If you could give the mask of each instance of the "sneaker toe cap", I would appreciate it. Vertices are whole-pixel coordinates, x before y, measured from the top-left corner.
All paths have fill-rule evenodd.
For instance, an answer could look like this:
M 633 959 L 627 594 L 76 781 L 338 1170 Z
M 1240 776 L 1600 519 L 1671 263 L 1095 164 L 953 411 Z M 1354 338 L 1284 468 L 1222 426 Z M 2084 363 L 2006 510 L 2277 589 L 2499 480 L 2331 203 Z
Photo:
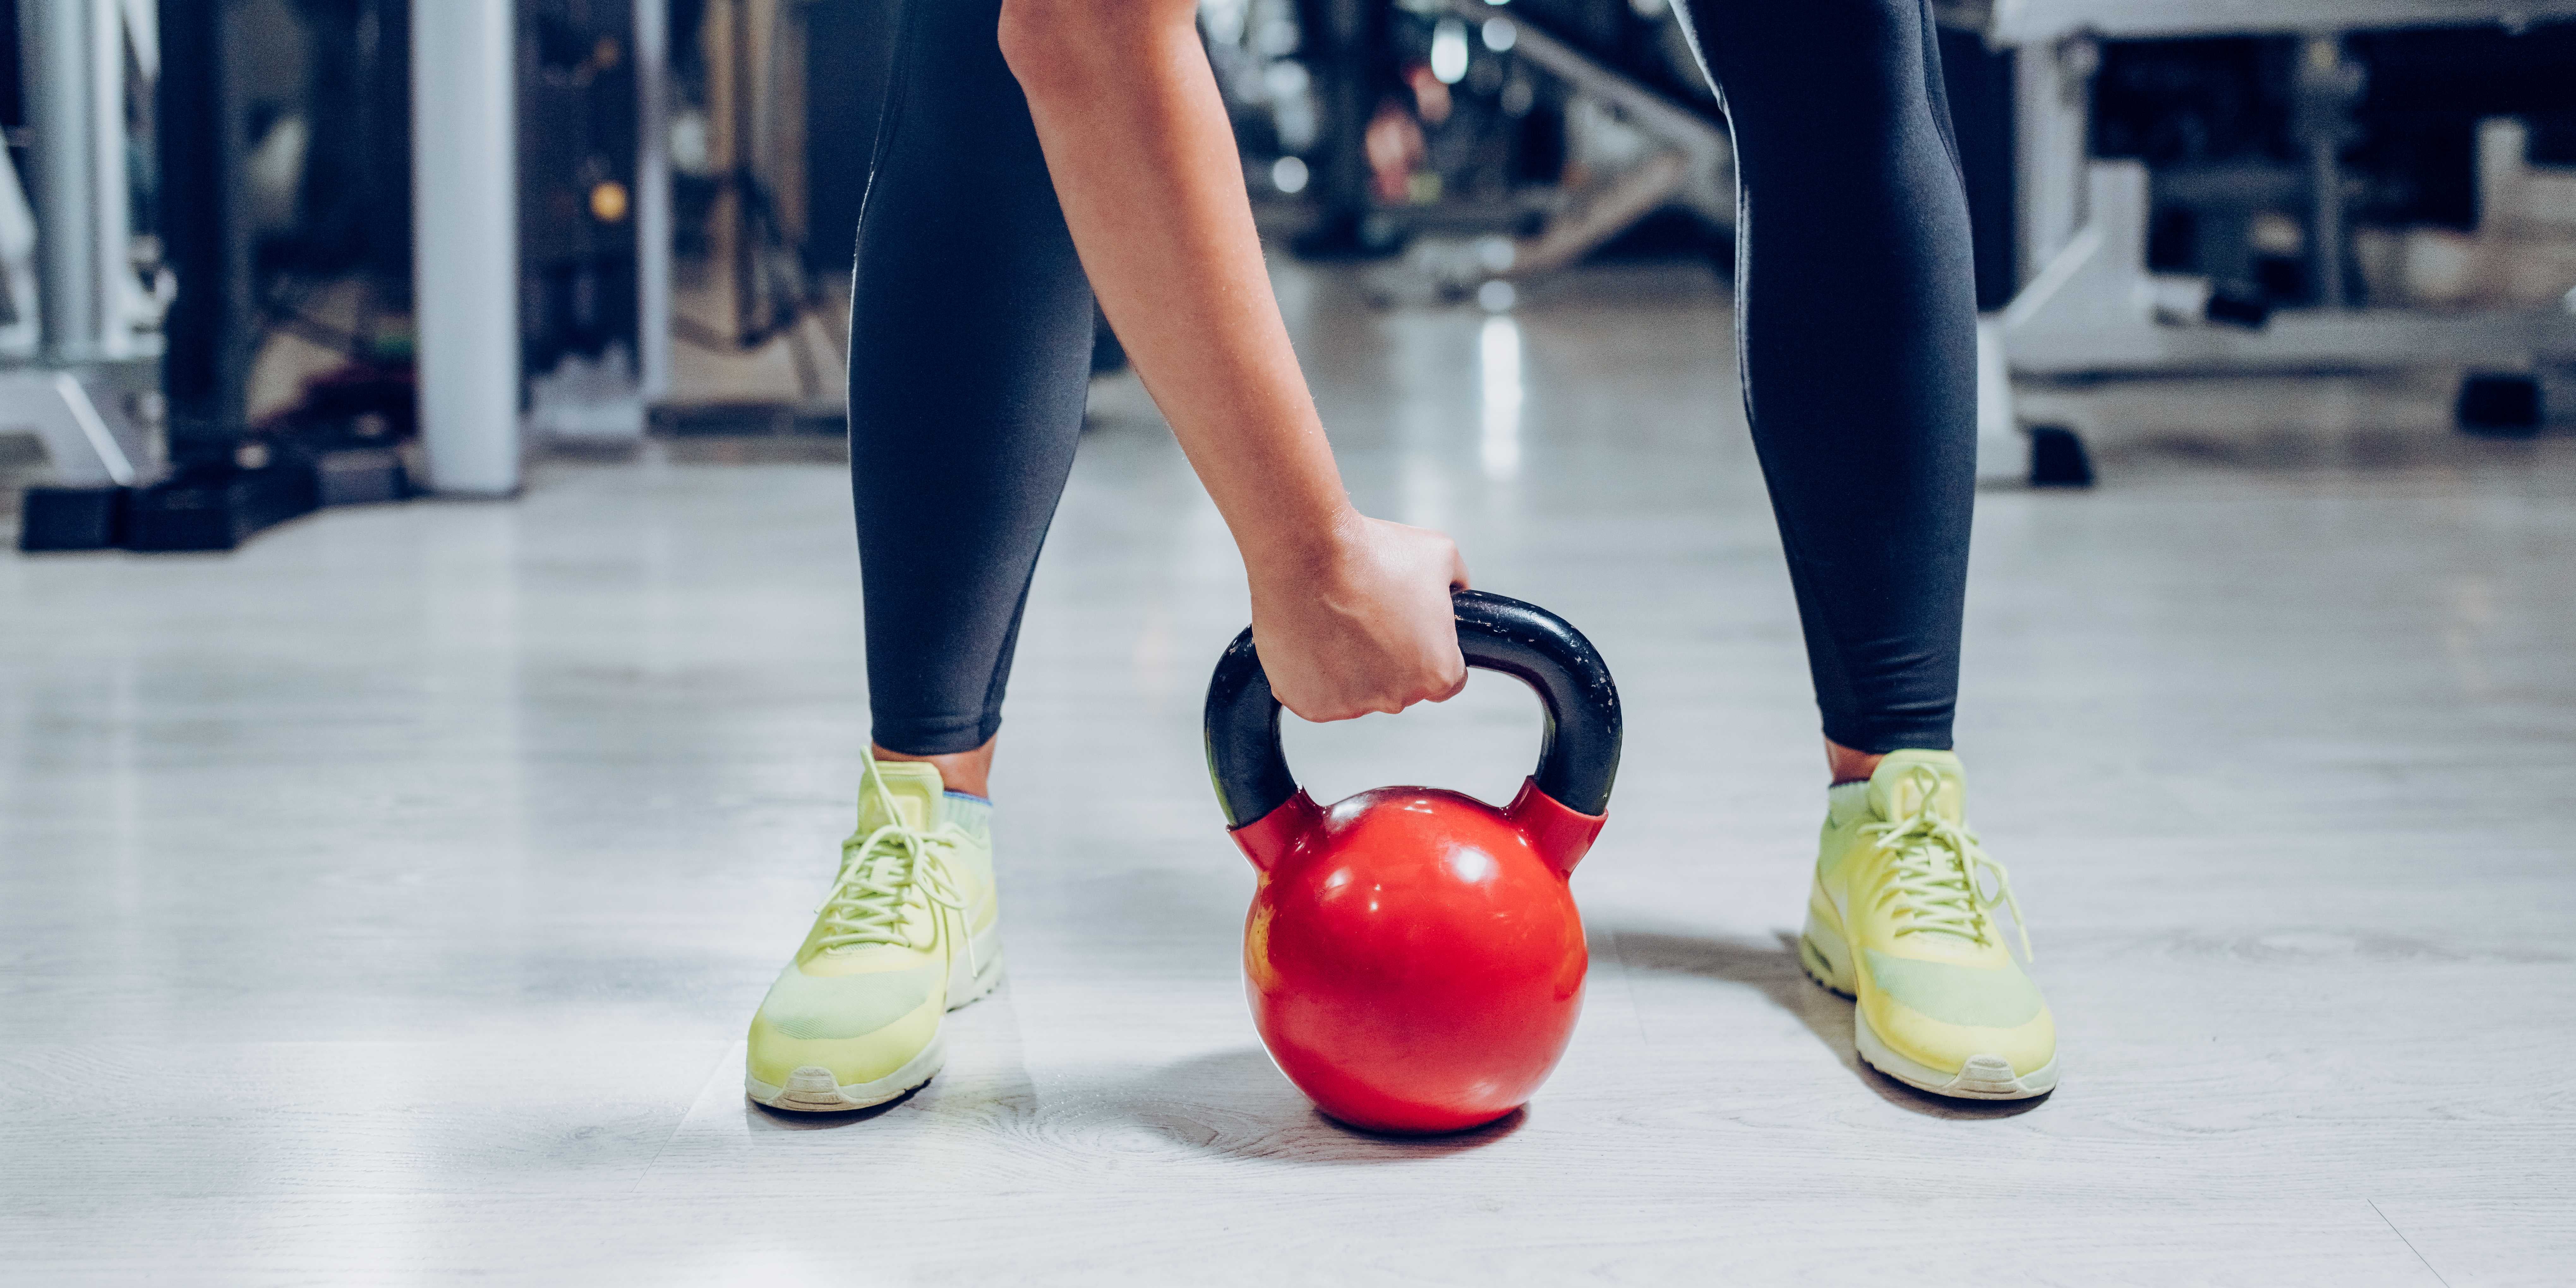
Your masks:
M 2023 1074 L 2047 1065 L 2055 1057 L 2054 1021 L 2037 987 L 2015 966 L 1985 968 L 1903 958 L 1870 949 L 1863 954 L 1861 1005 L 1878 1037 L 1906 1057 L 1935 1070 L 1958 1071 L 1974 1057 L 1999 1057 Z
M 869 1082 L 889 1075 L 924 1049 L 936 1037 L 944 1010 L 944 977 L 936 969 L 851 976 L 813 976 L 792 966 L 780 976 L 751 1023 L 748 1039 L 751 1073 L 765 1083 L 780 1084 L 796 1069 L 809 1066 L 828 1068 L 845 1083 Z

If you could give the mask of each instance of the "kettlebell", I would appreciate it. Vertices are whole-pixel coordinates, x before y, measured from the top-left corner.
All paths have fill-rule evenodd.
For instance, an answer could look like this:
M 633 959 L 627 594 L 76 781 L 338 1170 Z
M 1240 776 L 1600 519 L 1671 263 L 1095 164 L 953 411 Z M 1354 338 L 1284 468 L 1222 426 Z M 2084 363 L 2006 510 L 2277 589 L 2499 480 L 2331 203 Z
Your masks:
M 1492 1122 L 1524 1105 L 1560 1060 L 1579 1014 L 1589 955 L 1568 879 L 1602 828 L 1620 754 L 1622 721 L 1613 681 L 1595 649 L 1572 625 L 1533 604 L 1465 590 L 1452 596 L 1460 647 L 1468 666 L 1515 675 L 1536 691 L 1547 714 L 1538 767 L 1502 810 L 1463 793 L 1423 787 L 1381 787 L 1322 808 L 1295 782 L 1280 745 L 1280 710 L 1246 629 L 1217 661 L 1203 722 L 1211 776 L 1233 837 L 1260 875 L 1245 927 L 1245 984 L 1258 1033 L 1280 1070 L 1329 1117 L 1364 1130 L 1412 1134 L 1455 1132 Z

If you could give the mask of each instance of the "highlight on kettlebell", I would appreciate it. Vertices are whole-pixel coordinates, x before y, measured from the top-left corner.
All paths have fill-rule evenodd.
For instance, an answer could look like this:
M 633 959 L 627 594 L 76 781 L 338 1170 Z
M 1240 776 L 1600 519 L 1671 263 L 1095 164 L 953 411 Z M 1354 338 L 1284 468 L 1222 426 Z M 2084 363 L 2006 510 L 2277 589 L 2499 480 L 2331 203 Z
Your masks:
M 1245 983 L 1258 1035 L 1283 1073 L 1329 1117 L 1362 1130 L 1415 1134 L 1455 1132 L 1490 1123 L 1525 1105 L 1561 1059 L 1580 1012 L 1589 955 L 1568 879 L 1601 830 L 1619 761 L 1623 722 L 1614 684 L 1596 649 L 1568 622 L 1534 605 L 1483 592 L 1454 592 L 1459 645 L 1468 666 L 1516 676 L 1538 693 L 1546 716 L 1538 766 L 1502 809 L 1462 793 L 1430 787 L 1380 787 L 1322 807 L 1297 784 L 1280 743 L 1280 713 L 1247 627 L 1218 659 L 1204 712 L 1210 774 L 1233 837 L 1260 874 L 1245 928 Z

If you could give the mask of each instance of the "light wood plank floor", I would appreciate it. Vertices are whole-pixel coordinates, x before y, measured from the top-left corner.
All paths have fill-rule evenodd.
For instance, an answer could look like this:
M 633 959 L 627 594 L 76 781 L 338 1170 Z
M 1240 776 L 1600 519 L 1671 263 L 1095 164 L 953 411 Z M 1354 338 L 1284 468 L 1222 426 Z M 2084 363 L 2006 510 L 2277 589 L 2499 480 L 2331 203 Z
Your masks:
M 1961 737 L 1980 828 L 2016 877 L 2064 1039 L 2065 1085 L 2044 1102 L 1978 1108 L 1919 1097 L 1855 1064 L 1848 1006 L 1803 982 L 1791 954 L 1822 783 L 1798 631 L 1732 378 L 1724 302 L 1700 272 L 1623 270 L 1533 293 L 1512 322 L 1447 309 L 1371 313 L 1346 278 L 1290 274 L 1286 299 L 1362 504 L 1456 531 L 1481 585 L 1564 611 L 1600 643 L 1629 701 L 1630 742 L 1610 828 L 1577 880 L 1596 951 L 1589 1006 L 1568 1061 L 1523 1118 L 1463 1139 L 1402 1144 L 1319 1121 L 1258 1051 L 1235 962 L 1249 873 L 1223 836 L 1199 755 L 1199 686 L 1246 607 L 1226 535 L 1133 384 L 1106 385 L 1030 607 L 997 786 L 1010 983 L 957 1017 L 949 1071 L 913 1100 L 860 1118 L 790 1119 L 743 1103 L 741 1026 L 806 923 L 848 824 L 866 707 L 845 478 L 831 463 L 546 462 L 521 501 L 340 510 L 269 533 L 232 557 L 0 557 L 0 1280 L 16 1283 L 1040 1283 L 2561 1284 L 2576 1246 L 2576 948 L 2576 447 L 2456 439 L 2437 382 L 2245 381 L 2056 394 L 2090 401 L 2106 485 L 2094 494 L 1982 494 Z M 1292 733 L 1292 758 L 1320 796 L 1409 779 L 1504 795 L 1533 756 L 1537 719 L 1525 692 L 1489 677 L 1448 708 Z

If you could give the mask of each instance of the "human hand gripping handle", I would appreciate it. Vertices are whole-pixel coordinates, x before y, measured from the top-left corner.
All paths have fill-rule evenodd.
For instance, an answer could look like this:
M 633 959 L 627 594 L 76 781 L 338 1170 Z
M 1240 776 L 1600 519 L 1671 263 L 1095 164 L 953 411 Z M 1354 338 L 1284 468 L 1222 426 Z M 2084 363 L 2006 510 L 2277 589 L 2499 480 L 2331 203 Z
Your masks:
M 1452 540 L 1439 533 L 1348 513 L 1319 558 L 1250 560 L 1253 633 L 1272 692 L 1287 709 L 1310 721 L 1344 720 L 1375 712 L 1396 713 L 1420 701 L 1444 701 L 1463 690 L 1468 676 L 1453 624 L 1451 591 L 1469 588 L 1465 564 Z
M 1599 828 L 1619 766 L 1624 724 L 1615 684 L 1597 649 L 1568 622 L 1536 606 L 1489 593 L 1462 590 L 1451 596 L 1454 635 L 1468 665 L 1512 675 L 1535 690 L 1545 714 L 1538 767 L 1507 812 L 1517 823 L 1558 843 L 1552 859 L 1570 870 Z M 1210 773 L 1229 825 L 1241 833 L 1303 794 L 1287 764 L 1279 735 L 1280 709 L 1251 631 L 1245 631 L 1222 654 L 1211 680 L 1203 719 Z M 1251 854 L 1287 833 L 1275 831 L 1247 848 Z M 1303 809 L 1309 817 L 1319 814 L 1311 800 Z

